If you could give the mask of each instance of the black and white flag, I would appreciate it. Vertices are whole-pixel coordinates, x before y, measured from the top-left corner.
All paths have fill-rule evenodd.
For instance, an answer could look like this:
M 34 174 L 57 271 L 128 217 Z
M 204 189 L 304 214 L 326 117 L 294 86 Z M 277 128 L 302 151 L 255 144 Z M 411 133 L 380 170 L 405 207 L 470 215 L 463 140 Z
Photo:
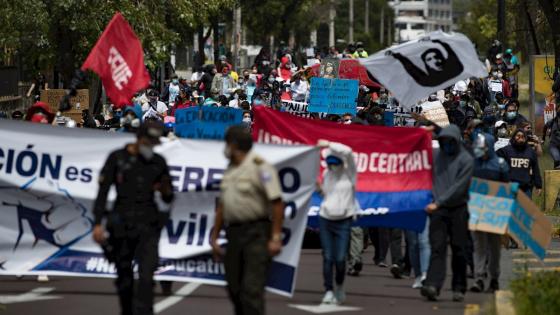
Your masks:
M 432 93 L 450 86 L 461 80 L 471 77 L 484 77 L 488 75 L 484 66 L 478 58 L 474 45 L 467 37 L 459 33 L 448 34 L 441 31 L 433 32 L 422 38 L 385 49 L 367 58 L 359 59 L 369 72 L 384 86 L 391 91 L 402 106 L 409 107 L 414 105 L 420 100 L 427 97 Z

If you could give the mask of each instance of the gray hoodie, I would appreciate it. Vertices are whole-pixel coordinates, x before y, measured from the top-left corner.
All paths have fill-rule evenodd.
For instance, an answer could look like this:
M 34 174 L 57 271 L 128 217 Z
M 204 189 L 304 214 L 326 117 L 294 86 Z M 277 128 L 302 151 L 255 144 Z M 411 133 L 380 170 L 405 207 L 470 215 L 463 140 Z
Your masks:
M 474 159 L 464 146 L 462 140 L 460 129 L 455 125 L 450 125 L 441 130 L 438 139 L 445 138 L 455 139 L 458 149 L 453 155 L 448 155 L 442 147 L 436 155 L 434 163 L 434 183 L 433 187 L 434 201 L 439 208 L 448 209 L 465 206 L 469 199 L 469 189 L 474 167 Z

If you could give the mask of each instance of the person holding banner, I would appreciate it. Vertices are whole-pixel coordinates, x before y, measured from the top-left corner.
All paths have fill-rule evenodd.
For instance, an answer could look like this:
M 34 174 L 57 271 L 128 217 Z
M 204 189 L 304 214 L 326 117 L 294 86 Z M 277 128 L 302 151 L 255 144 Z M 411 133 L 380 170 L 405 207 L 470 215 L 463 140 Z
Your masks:
M 265 313 L 265 305 L 264 296 L 268 270 L 271 262 L 271 258 L 279 254 L 282 248 L 282 228 L 284 212 L 280 182 L 276 169 L 251 150 L 253 145 L 250 133 L 242 126 L 232 126 L 227 131 L 225 137 L 226 146 L 224 152 L 230 163 L 224 174 L 220 187 L 221 193 L 217 203 L 214 226 L 211 236 L 211 244 L 215 260 L 224 255 L 225 277 L 229 295 L 234 305 L 235 315 L 249 314 L 254 315 Z M 225 224 L 227 247 L 225 254 L 218 243 L 219 233 Z
M 324 199 L 321 204 L 319 214 L 319 229 L 321 244 L 323 251 L 323 270 L 324 286 L 326 292 L 322 300 L 322 304 L 342 304 L 346 298 L 343 286 L 346 270 L 346 258 L 350 240 L 351 222 L 357 211 L 357 203 L 355 197 L 355 191 L 357 175 L 357 170 L 351 148 L 345 145 L 320 139 L 317 146 L 326 148 L 326 161 L 327 165 L 320 188 L 320 192 Z M 336 289 L 333 285 L 333 266 L 335 270 Z
M 475 283 L 471 286 L 470 291 L 475 292 L 481 292 L 485 290 L 484 279 L 487 273 L 490 277 L 490 281 L 488 291 L 492 293 L 499 289 L 499 285 L 501 245 L 501 235 L 497 234 L 480 231 L 473 231 L 472 236 L 474 244 L 474 253 Z M 473 150 L 475 157 L 475 165 L 473 175 L 478 178 L 509 183 L 509 168 L 504 159 L 497 156 L 494 149 L 494 139 L 492 135 L 484 133 L 479 133 L 476 138 L 473 144 Z
M 152 150 L 163 134 L 163 126 L 161 122 L 152 121 L 142 124 L 137 134 L 137 141 L 111 153 L 106 162 L 99 177 L 100 188 L 94 206 L 94 216 L 95 224 L 93 232 L 93 239 L 101 245 L 108 260 L 115 263 L 117 271 L 116 285 L 123 315 L 136 314 L 153 314 L 154 285 L 153 276 L 159 262 L 158 247 L 161 230 L 169 218 L 169 212 L 159 212 L 154 199 L 155 192 L 159 192 L 164 202 L 171 203 L 174 196 L 168 167 L 164 158 Z M 113 210 L 107 215 L 106 204 L 111 185 L 116 185 L 117 196 Z M 138 263 L 138 285 L 133 289 L 134 280 L 133 259 Z M 110 236 L 107 240 L 102 222 L 107 217 L 107 230 Z
M 433 168 L 434 176 L 433 192 L 434 198 L 433 202 L 427 206 L 426 210 L 430 216 L 430 229 L 429 233 L 431 252 L 430 264 L 425 284 L 421 290 L 421 294 L 431 301 L 436 301 L 445 280 L 446 272 L 447 247 L 449 241 L 452 251 L 452 264 L 453 277 L 452 281 L 453 301 L 462 302 L 467 288 L 467 268 L 466 247 L 468 235 L 468 217 L 467 204 L 469 197 L 469 188 L 474 165 L 472 156 L 468 152 L 463 143 L 460 129 L 455 125 L 449 125 L 440 132 L 438 139 L 440 150 L 434 158 Z

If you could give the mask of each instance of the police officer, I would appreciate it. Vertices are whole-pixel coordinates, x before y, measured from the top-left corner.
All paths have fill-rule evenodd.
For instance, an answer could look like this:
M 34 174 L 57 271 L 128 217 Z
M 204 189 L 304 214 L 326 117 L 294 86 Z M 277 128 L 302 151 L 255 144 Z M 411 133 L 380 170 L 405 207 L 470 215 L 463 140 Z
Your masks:
M 215 259 L 223 255 L 229 296 L 234 305 L 235 314 L 240 315 L 265 314 L 264 292 L 268 269 L 272 257 L 280 253 L 282 246 L 281 232 L 283 220 L 284 207 L 281 197 L 281 189 L 277 172 L 274 167 L 267 163 L 259 156 L 251 151 L 252 145 L 252 137 L 243 126 L 233 126 L 226 131 L 225 139 L 226 145 L 224 153 L 230 163 L 224 174 L 221 185 L 221 194 L 217 206 L 214 227 L 211 237 L 211 243 Z M 218 242 L 219 233 L 224 225 L 227 241 L 227 249 L 224 253 Z
M 173 194 L 168 167 L 164 158 L 153 152 L 153 147 L 159 143 L 159 139 L 163 134 L 163 126 L 161 122 L 150 121 L 140 126 L 137 135 L 137 141 L 111 153 L 106 162 L 99 177 L 100 188 L 94 207 L 95 226 L 93 232 L 93 237 L 96 242 L 102 245 L 107 258 L 116 264 L 117 274 L 116 286 L 123 315 L 136 314 L 153 314 L 153 274 L 159 264 L 158 246 L 161 229 L 168 219 L 168 213 L 159 212 L 154 199 L 156 193 L 161 194 L 161 199 L 167 203 L 172 202 Z M 117 195 L 112 212 L 106 212 L 106 203 L 109 190 L 112 185 L 116 186 Z M 134 258 L 138 263 L 138 285 L 133 289 L 134 280 L 132 262 Z M 109 236 L 107 240 L 102 222 L 107 217 L 107 229 Z

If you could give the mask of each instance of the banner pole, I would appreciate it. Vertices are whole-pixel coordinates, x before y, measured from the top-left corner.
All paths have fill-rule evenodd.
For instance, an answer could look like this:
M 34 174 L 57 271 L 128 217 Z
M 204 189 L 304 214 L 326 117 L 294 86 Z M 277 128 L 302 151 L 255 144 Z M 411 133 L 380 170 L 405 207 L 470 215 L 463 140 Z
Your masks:
M 529 118 L 532 125 L 536 128 L 535 113 L 535 79 L 534 77 L 535 69 L 534 65 L 535 61 L 535 55 L 531 55 L 530 57 L 529 72 Z

